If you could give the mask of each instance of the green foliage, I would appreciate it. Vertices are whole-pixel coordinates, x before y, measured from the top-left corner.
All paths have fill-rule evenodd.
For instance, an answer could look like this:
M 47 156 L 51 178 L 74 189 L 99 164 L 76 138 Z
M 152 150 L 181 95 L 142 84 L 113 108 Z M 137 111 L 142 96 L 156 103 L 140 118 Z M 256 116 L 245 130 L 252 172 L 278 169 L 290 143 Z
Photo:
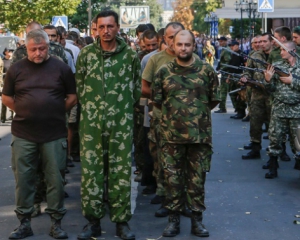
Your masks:
M 216 9 L 221 7 L 222 1 L 218 0 L 211 0 L 207 2 L 206 2 L 203 0 L 194 0 L 193 4 L 191 6 L 194 12 L 194 16 L 193 29 L 194 30 L 200 33 L 207 33 L 207 29 L 209 28 L 208 23 L 204 22 L 204 17 L 205 19 L 206 14 L 210 14 L 210 13 L 215 11 Z
M 49 24 L 53 16 L 68 15 L 73 14 L 76 10 L 77 5 L 80 3 L 80 0 L 25 0 L 12 1 L 5 0 L 1 0 L 0 4 L 2 9 L 0 9 L 1 13 L 0 22 L 4 23 L 6 28 L 13 32 L 19 32 L 25 29 L 26 25 L 31 21 L 36 21 L 42 24 Z
M 73 26 L 77 28 L 81 31 L 88 28 L 88 0 L 82 0 L 80 4 L 77 7 L 75 14 L 74 14 L 69 17 L 69 21 L 71 24 Z M 91 0 L 91 7 L 92 13 L 91 11 L 92 18 L 97 15 L 105 5 L 104 5 L 103 1 L 105 0 Z
M 261 34 L 261 19 L 255 19 L 255 23 L 254 25 L 252 20 L 250 25 L 250 19 L 243 19 L 243 21 L 242 21 L 239 19 L 233 19 L 232 22 L 233 30 L 231 34 L 233 38 L 241 38 L 241 30 L 243 30 L 243 38 L 248 37 L 253 37 L 253 28 L 254 30 L 254 36 L 258 34 Z M 251 27 L 254 26 L 254 28 Z

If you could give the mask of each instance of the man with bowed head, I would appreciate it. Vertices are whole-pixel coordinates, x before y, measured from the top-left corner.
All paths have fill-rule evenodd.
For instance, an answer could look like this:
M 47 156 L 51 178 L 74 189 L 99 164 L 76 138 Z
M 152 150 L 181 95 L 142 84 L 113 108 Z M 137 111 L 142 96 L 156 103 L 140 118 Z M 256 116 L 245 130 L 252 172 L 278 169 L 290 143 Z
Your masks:
M 204 203 L 205 193 L 204 189 L 206 174 L 210 169 L 211 158 L 212 154 L 212 138 L 211 111 L 220 101 L 219 93 L 218 78 L 213 69 L 210 65 L 201 61 L 193 56 L 193 51 L 195 47 L 195 37 L 190 31 L 182 30 L 175 34 L 173 47 L 176 55 L 176 59 L 162 66 L 156 75 L 153 90 L 153 100 L 156 107 L 161 109 L 162 115 L 160 124 L 161 138 L 161 158 L 164 168 L 166 198 L 163 206 L 169 210 L 169 222 L 163 233 L 163 237 L 173 237 L 180 233 L 180 213 L 184 211 L 186 205 L 192 210 L 191 225 L 191 233 L 199 237 L 206 237 L 210 235 L 202 223 L 202 213 L 206 208 Z
M 66 111 L 70 110 L 77 102 L 75 80 L 72 72 L 68 65 L 64 64 L 58 59 L 49 55 L 49 39 L 47 33 L 40 29 L 29 31 L 26 37 L 26 41 L 27 57 L 17 62 L 11 66 L 6 75 L 3 91 L 2 98 L 3 103 L 15 112 L 15 116 L 13 120 L 11 129 L 12 133 L 12 168 L 16 182 L 16 214 L 21 224 L 9 236 L 10 239 L 21 239 L 33 235 L 31 227 L 31 215 L 34 210 L 35 183 L 37 176 L 37 168 L 41 163 L 47 188 L 47 208 L 44 210 L 50 215 L 52 224 L 49 235 L 56 239 L 61 239 L 68 238 L 67 233 L 61 229 L 61 221 L 66 212 L 64 205 L 64 182 L 60 172 L 65 169 L 66 164 L 67 144 Z
M 117 36 L 119 29 L 118 14 L 110 10 L 104 10 L 97 15 L 97 25 L 99 36 L 94 43 L 87 46 L 80 51 L 76 66 L 76 78 L 79 101 L 82 107 L 79 130 L 80 138 L 80 153 L 82 168 L 81 197 L 83 215 L 89 221 L 77 238 L 82 240 L 100 236 L 101 232 L 100 220 L 105 216 L 105 205 L 103 199 L 105 178 L 107 175 L 108 201 L 111 221 L 116 223 L 116 235 L 123 239 L 135 239 L 135 235 L 128 226 L 128 222 L 131 218 L 131 201 L 130 197 L 131 189 L 131 160 L 132 137 L 134 105 L 139 101 L 141 89 L 140 63 L 135 52 L 125 43 L 123 39 Z

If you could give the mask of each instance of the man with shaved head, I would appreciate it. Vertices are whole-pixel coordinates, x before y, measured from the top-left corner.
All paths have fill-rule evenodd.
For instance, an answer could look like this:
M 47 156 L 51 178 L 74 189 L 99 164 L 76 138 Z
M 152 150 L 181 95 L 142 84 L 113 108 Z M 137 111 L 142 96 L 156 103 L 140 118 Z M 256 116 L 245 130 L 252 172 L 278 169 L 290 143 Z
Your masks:
M 164 166 L 166 198 L 163 206 L 169 210 L 169 222 L 163 233 L 163 237 L 175 237 L 180 231 L 180 213 L 184 210 L 186 205 L 192 211 L 191 224 L 192 222 L 191 233 L 200 237 L 206 237 L 210 235 L 202 223 L 202 213 L 206 208 L 204 204 L 205 193 L 204 188 L 206 174 L 210 169 L 210 165 L 212 153 L 212 141 L 211 110 L 220 102 L 218 80 L 217 76 L 212 67 L 198 59 L 192 54 L 195 47 L 195 37 L 190 31 L 182 30 L 176 33 L 173 40 L 173 47 L 176 57 L 174 60 L 162 66 L 157 72 L 153 88 L 153 98 L 154 104 L 162 113 L 160 124 L 162 155 L 161 160 Z

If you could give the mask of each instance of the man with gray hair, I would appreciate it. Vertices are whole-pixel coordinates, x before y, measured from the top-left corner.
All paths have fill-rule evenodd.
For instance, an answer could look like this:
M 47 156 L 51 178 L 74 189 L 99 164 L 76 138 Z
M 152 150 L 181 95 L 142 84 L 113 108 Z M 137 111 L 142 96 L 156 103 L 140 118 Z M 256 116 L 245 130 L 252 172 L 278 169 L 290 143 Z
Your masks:
M 49 39 L 47 34 L 41 29 L 37 29 L 29 32 L 26 38 L 27 57 L 13 64 L 8 71 L 5 78 L 2 99 L 3 103 L 8 107 L 13 110 L 16 114 L 12 122 L 12 168 L 16 182 L 16 214 L 21 223 L 9 236 L 10 239 L 21 239 L 33 235 L 31 227 L 31 215 L 34 210 L 34 204 L 35 186 L 38 164 L 42 164 L 42 168 L 44 173 L 47 189 L 47 207 L 45 211 L 50 215 L 52 223 L 49 235 L 57 239 L 61 239 L 68 238 L 67 233 L 61 229 L 61 220 L 66 212 L 64 205 L 64 189 L 63 178 L 59 172 L 65 168 L 66 162 L 67 134 L 65 114 L 77 102 L 75 82 L 74 76 L 70 68 L 65 64 L 61 64 L 60 60 L 49 55 Z M 37 162 L 39 154 L 41 163 Z

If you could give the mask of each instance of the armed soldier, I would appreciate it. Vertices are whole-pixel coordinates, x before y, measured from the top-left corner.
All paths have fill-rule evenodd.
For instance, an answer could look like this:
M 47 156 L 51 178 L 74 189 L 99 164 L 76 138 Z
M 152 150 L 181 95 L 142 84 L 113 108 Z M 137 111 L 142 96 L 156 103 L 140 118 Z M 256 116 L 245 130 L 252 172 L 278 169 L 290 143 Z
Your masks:
M 280 43 L 284 43 L 288 41 L 292 41 L 292 33 L 290 29 L 288 27 L 282 26 L 283 27 L 279 27 L 274 30 L 274 36 Z M 276 47 L 271 51 L 270 56 L 268 60 L 268 63 L 272 64 L 278 62 L 278 61 L 282 61 L 281 50 L 280 46 L 275 42 Z M 287 138 L 285 135 L 284 140 L 283 142 L 282 140 L 282 153 L 280 157 L 280 160 L 283 161 L 289 161 L 291 160 L 287 153 L 286 152 L 286 144 Z M 263 166 L 264 169 L 268 169 L 268 162 L 267 164 Z
M 245 101 L 240 96 L 237 91 L 236 93 L 230 95 L 231 100 L 237 114 L 229 118 L 237 119 L 241 119 L 245 117 L 246 113 L 245 114 L 246 105 Z M 237 55 L 232 53 L 231 56 L 229 63 L 231 65 L 239 67 L 240 66 L 245 66 L 245 61 L 244 57 L 240 55 L 240 56 Z M 231 80 L 230 79 L 231 74 L 230 76 L 229 74 L 227 80 L 226 78 L 226 82 L 227 84 L 228 82 L 230 91 L 231 91 L 235 90 L 239 88 L 237 81 Z M 229 45 L 232 51 L 237 53 L 239 54 L 242 52 L 239 48 L 239 43 L 236 41 L 232 41 Z M 242 69 L 235 69 L 231 68 L 227 70 L 229 71 L 227 72 L 238 74 L 242 73 Z M 240 91 L 246 91 L 246 89 L 242 90 Z
M 243 122 L 247 122 L 250 121 L 250 117 L 251 115 L 250 110 L 251 100 L 252 88 L 249 86 L 247 86 L 246 91 L 246 100 L 248 107 L 248 112 L 246 116 L 242 119 Z M 258 36 L 253 37 L 251 41 L 251 45 L 252 51 L 250 51 L 249 56 L 251 57 L 255 52 L 260 50 L 260 43 L 259 45 L 260 39 L 260 35 L 256 35 Z M 251 59 L 247 59 L 246 66 L 251 65 L 251 64 L 249 63 L 253 61 Z
M 261 140 L 263 131 L 262 130 L 262 126 L 265 121 L 269 122 L 270 116 L 271 103 L 270 98 L 270 94 L 266 91 L 260 88 L 252 88 L 251 101 L 250 110 L 251 114 L 250 123 L 250 133 L 251 143 L 244 146 L 244 149 L 251 149 L 251 151 L 246 154 L 242 155 L 242 159 L 255 159 L 260 158 Z M 254 53 L 252 56 L 253 59 L 257 59 L 266 62 L 272 49 L 272 38 L 270 33 L 264 33 L 260 38 L 260 44 L 261 50 Z M 262 72 L 245 71 L 245 77 L 248 78 L 254 79 L 261 82 L 264 81 L 264 76 Z M 260 62 L 250 61 L 246 64 L 251 68 L 266 69 L 265 65 Z M 247 81 L 244 77 L 241 81 Z
M 215 113 L 225 113 L 227 112 L 226 107 L 226 102 L 228 91 L 228 83 L 226 83 L 226 78 L 227 78 L 226 74 L 222 74 L 221 79 L 220 93 L 221 95 L 221 101 L 219 105 L 219 110 L 215 111 Z M 223 63 L 228 64 L 231 58 L 231 54 L 227 51 L 223 49 L 220 55 L 220 60 L 218 65 L 216 69 L 217 71 L 222 70 L 226 71 L 227 70 L 226 67 L 222 66 Z M 226 48 L 230 49 L 227 46 L 227 38 L 225 37 L 220 37 L 222 38 L 218 39 L 219 42 L 222 47 L 222 48 Z
M 290 142 L 293 153 L 296 153 L 294 142 L 295 136 L 295 130 L 300 124 L 300 78 L 299 59 L 293 56 L 283 48 L 281 48 L 281 53 L 282 60 L 274 64 L 274 66 L 280 66 L 280 68 L 290 73 L 289 77 L 281 77 L 276 74 L 273 66 L 269 66 L 267 70 L 264 72 L 266 89 L 272 92 L 273 99 L 271 120 L 269 130 L 269 137 L 270 141 L 269 154 L 270 158 L 269 163 L 269 172 L 265 174 L 265 178 L 272 179 L 277 177 L 277 173 L 278 163 L 277 158 L 281 155 L 283 150 L 282 143 L 288 130 L 291 137 Z M 296 45 L 294 42 L 289 41 L 282 44 L 287 50 L 295 51 Z M 300 158 L 296 156 L 296 160 L 295 169 L 299 169 Z

